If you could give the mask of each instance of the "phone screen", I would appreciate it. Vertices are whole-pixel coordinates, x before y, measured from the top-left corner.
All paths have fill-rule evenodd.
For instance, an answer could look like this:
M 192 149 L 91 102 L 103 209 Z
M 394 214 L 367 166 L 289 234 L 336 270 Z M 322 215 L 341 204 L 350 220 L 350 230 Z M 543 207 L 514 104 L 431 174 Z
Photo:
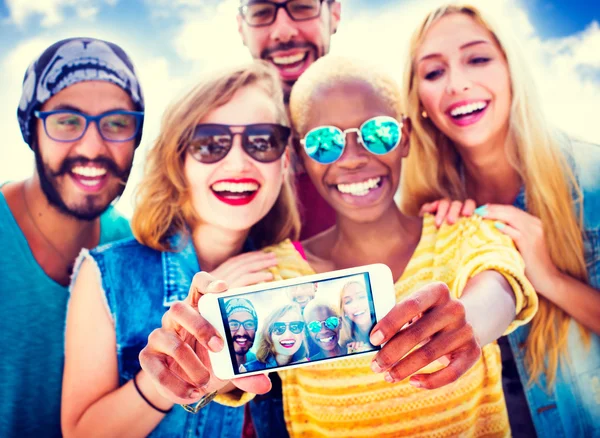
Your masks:
M 369 335 L 376 322 L 371 284 L 368 272 L 356 274 L 244 294 L 218 299 L 219 306 L 225 329 L 227 345 L 236 375 L 263 370 L 277 369 L 283 366 L 307 362 L 317 362 L 330 358 L 344 356 L 381 349 L 369 343 Z

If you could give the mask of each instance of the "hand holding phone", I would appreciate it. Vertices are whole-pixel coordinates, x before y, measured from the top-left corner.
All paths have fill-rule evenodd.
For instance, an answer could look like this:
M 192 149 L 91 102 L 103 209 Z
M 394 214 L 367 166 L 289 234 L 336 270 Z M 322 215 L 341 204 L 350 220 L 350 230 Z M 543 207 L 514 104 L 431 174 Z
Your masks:
M 161 328 L 155 330 L 150 334 L 147 345 L 140 353 L 139 357 L 142 369 L 149 374 L 161 395 L 174 403 L 189 404 L 198 401 L 202 396 L 227 387 L 229 382 L 215 377 L 209 357 L 209 351 L 218 352 L 224 347 L 223 339 L 209 322 L 199 314 L 198 303 L 203 294 L 215 294 L 226 290 L 226 283 L 219 281 L 206 272 L 200 272 L 194 276 L 188 295 L 184 301 L 173 304 L 163 317 Z M 233 384 L 244 391 L 258 394 L 267 393 L 271 385 L 267 376 L 257 376 L 236 380 Z
M 373 329 L 371 340 L 376 345 L 386 343 L 373 360 L 371 367 L 375 372 L 386 372 L 385 380 L 389 382 L 397 382 L 411 376 L 410 383 L 415 386 L 430 389 L 441 387 L 456 380 L 470 368 L 481 356 L 481 348 L 471 325 L 467 322 L 465 308 L 461 301 L 452 297 L 447 285 L 439 282 L 427 285 L 396 305 Z M 444 367 L 430 374 L 415 374 L 428 365 L 436 361 Z
M 381 347 L 370 344 L 369 335 L 374 324 L 386 314 L 395 304 L 395 290 L 390 269 L 385 265 L 377 264 L 235 289 L 223 294 L 208 294 L 201 297 L 199 307 L 201 314 L 217 331 L 227 344 L 222 350 L 208 352 L 215 376 L 223 380 L 234 379 L 274 371 L 344 358 L 350 355 L 366 354 L 378 351 Z

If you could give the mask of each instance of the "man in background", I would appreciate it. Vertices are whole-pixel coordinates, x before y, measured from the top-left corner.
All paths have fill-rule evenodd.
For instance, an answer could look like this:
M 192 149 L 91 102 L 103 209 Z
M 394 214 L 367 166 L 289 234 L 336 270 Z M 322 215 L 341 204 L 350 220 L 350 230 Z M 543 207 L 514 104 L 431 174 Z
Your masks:
M 283 83 L 284 99 L 288 102 L 292 86 L 304 71 L 317 59 L 329 53 L 332 34 L 336 32 L 340 20 L 341 6 L 339 1 L 329 0 L 241 0 L 237 19 L 239 32 L 243 42 L 254 58 L 269 61 L 278 71 Z M 322 198 L 304 171 L 300 162 L 294 157 L 294 162 L 297 196 L 302 219 L 302 228 L 301 239 L 305 239 L 329 228 L 335 223 L 335 211 Z M 295 147 L 299 146 L 298 139 L 294 137 Z

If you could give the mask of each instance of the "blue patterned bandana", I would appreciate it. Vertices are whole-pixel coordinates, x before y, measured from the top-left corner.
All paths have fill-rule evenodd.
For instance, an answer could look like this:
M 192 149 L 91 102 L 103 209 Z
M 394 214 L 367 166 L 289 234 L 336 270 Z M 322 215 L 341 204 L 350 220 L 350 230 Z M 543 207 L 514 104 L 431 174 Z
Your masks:
M 132 63 L 126 53 L 118 46 L 111 42 L 90 38 L 70 38 L 55 43 L 49 47 L 29 66 L 24 77 L 22 94 L 17 113 L 18 120 L 24 141 L 31 147 L 34 142 L 36 133 L 34 111 L 39 109 L 46 101 L 65 88 L 77 83 L 87 81 L 108 81 L 122 88 L 131 98 L 136 111 L 144 111 L 144 101 L 141 88 Z M 140 142 L 142 128 L 135 144 Z

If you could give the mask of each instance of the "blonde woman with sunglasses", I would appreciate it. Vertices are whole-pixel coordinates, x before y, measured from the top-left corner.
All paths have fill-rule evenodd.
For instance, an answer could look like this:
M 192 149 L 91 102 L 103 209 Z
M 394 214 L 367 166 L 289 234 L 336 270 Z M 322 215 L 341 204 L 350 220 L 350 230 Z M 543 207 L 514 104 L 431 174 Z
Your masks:
M 223 389 L 217 400 L 196 416 L 177 406 L 157 391 L 148 374 L 140 368 L 138 357 L 149 336 L 158 346 L 163 360 L 193 351 L 194 345 L 185 350 L 174 349 L 173 337 L 155 328 L 162 326 L 176 327 L 175 321 L 193 319 L 196 302 L 184 302 L 194 275 L 202 270 L 233 284 L 246 285 L 272 280 L 274 275 L 264 270 L 279 263 L 273 252 L 255 250 L 298 236 L 299 221 L 288 177 L 289 162 L 287 148 L 290 132 L 277 73 L 265 63 L 258 62 L 210 75 L 166 110 L 159 136 L 148 155 L 145 174 L 139 185 L 138 200 L 132 223 L 135 238 L 82 253 L 73 281 L 66 325 L 66 350 L 62 405 L 62 423 L 65 436 L 89 436 L 94 435 L 138 437 L 147 436 L 241 437 L 244 416 L 243 403 L 250 398 L 232 385 Z

